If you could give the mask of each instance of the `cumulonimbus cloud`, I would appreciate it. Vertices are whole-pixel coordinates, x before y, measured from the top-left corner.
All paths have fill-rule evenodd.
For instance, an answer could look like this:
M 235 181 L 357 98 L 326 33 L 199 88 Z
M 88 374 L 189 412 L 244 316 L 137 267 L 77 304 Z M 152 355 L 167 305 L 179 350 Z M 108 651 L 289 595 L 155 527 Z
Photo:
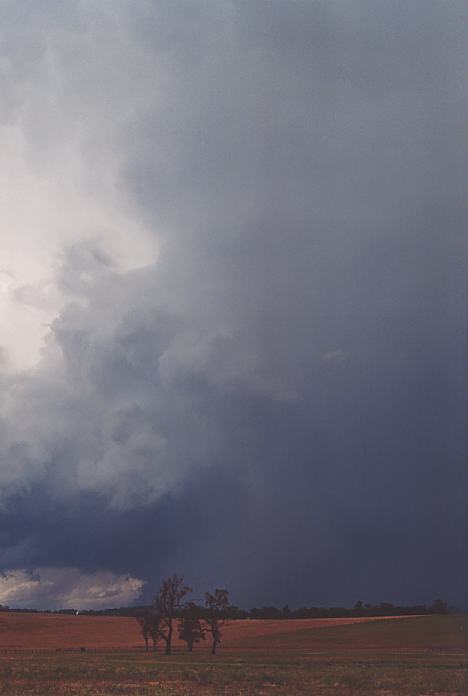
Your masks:
M 343 565 L 320 582 L 332 594 L 333 578 L 348 577 L 350 601 L 370 574 L 392 587 L 392 553 L 411 565 L 412 588 L 419 586 L 419 572 L 432 577 L 457 560 L 461 539 L 455 535 L 462 509 L 461 431 L 463 352 L 457 337 L 463 335 L 460 182 L 463 178 L 464 56 L 461 28 L 466 24 L 466 3 L 417 0 L 407 5 L 359 1 L 242 3 L 236 2 L 78 2 L 19 3 L 10 0 L 1 4 L 0 186 L 2 193 L 2 258 L 0 264 L 0 511 L 8 531 L 0 567 L 31 567 L 47 546 L 48 565 L 59 565 L 82 527 L 81 504 L 96 521 L 103 509 L 139 540 L 157 527 L 169 572 L 172 553 L 183 567 L 209 567 L 217 533 L 229 540 L 222 566 L 233 573 L 257 563 L 257 578 L 274 576 L 286 588 L 302 577 L 305 596 L 317 564 L 331 569 L 329 549 L 335 547 Z M 117 573 L 123 561 L 109 524 L 100 535 L 89 535 L 96 567 L 106 551 Z M 141 577 L 157 571 L 145 550 L 131 558 Z M 25 525 L 34 506 L 60 512 L 60 525 L 51 516 Z M 427 528 L 441 531 L 438 542 L 427 543 Z M 373 535 L 379 538 L 379 559 L 363 550 L 376 547 Z M 415 547 L 424 549 L 425 565 L 414 560 Z M 256 530 L 255 538 L 242 531 L 242 523 Z M 270 539 L 278 537 L 286 561 Z M 187 543 L 185 529 L 198 530 Z

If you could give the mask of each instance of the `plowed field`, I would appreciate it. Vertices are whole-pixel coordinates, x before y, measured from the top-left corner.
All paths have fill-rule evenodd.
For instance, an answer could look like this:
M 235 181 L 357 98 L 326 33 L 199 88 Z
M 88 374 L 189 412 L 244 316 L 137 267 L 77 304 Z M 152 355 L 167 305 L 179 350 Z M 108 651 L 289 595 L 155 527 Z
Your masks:
M 429 616 L 394 619 L 316 621 L 239 621 L 226 626 L 219 654 L 210 656 L 208 646 L 198 646 L 191 655 L 178 643 L 173 656 L 143 652 L 136 621 L 124 618 L 12 614 L 0 616 L 0 696 L 449 696 L 467 696 L 467 616 Z M 86 651 L 75 650 L 79 646 L 87 647 Z
M 35 613 L 0 612 L 0 648 L 33 649 L 61 649 L 72 648 L 129 649 L 144 646 L 137 622 L 133 618 Z M 356 618 L 285 620 L 240 620 L 229 623 L 223 628 L 223 646 L 240 648 L 247 643 L 252 648 L 261 643 L 257 639 L 261 637 L 276 637 L 280 639 L 303 630 L 328 628 L 335 626 L 348 625 L 379 620 L 383 618 Z M 175 636 L 174 648 L 182 648 L 186 646 Z

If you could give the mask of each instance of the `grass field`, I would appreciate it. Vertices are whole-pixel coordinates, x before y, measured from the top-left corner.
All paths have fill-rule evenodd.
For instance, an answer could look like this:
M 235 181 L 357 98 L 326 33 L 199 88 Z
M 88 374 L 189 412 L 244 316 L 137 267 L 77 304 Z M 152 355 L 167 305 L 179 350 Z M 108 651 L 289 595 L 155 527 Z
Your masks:
M 109 696 L 113 695 L 140 696 L 246 696 L 253 694 L 292 696 L 307 695 L 414 695 L 468 694 L 467 663 L 467 616 L 425 616 L 342 625 L 304 622 L 263 622 L 263 636 L 257 622 L 236 622 L 230 628 L 231 636 L 213 658 L 206 648 L 198 648 L 189 656 L 179 646 L 173 656 L 102 648 L 95 652 L 70 652 L 49 650 L 41 653 L 9 652 L 0 656 L 0 695 L 5 696 Z M 76 630 L 75 617 L 59 617 L 68 620 L 72 630 Z

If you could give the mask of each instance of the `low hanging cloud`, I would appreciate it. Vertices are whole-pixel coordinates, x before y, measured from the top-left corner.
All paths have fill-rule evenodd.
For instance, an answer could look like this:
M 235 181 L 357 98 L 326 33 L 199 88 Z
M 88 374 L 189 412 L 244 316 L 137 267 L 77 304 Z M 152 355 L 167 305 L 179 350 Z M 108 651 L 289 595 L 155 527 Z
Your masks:
M 99 493 L 111 506 L 124 509 L 147 504 L 175 489 L 201 467 L 211 466 L 217 455 L 221 458 L 225 442 L 223 412 L 216 409 L 216 402 L 255 397 L 261 401 L 287 402 L 295 398 L 284 382 L 265 368 L 263 360 L 254 347 L 245 344 L 235 327 L 200 326 L 194 317 L 176 309 L 164 298 L 157 270 L 152 266 L 129 275 L 110 271 L 93 273 L 93 265 L 89 264 L 87 282 L 80 295 L 80 302 L 69 302 L 52 324 L 42 360 L 33 372 L 4 377 L 4 396 L 1 407 L 5 464 L 0 471 L 1 492 L 0 504 L 7 505 L 9 498 L 38 485 L 46 486 L 51 498 L 72 497 L 82 492 Z M 83 254 L 74 253 L 67 260 L 67 279 L 73 279 L 76 268 L 81 269 Z M 95 257 L 90 248 L 84 258 Z
M 145 582 L 129 575 L 117 575 L 111 572 L 100 571 L 90 574 L 82 573 L 78 568 L 63 568 L 45 567 L 31 570 L 17 569 L 6 570 L 0 574 L 0 603 L 13 608 L 57 609 L 62 608 L 87 609 L 126 606 L 138 599 Z

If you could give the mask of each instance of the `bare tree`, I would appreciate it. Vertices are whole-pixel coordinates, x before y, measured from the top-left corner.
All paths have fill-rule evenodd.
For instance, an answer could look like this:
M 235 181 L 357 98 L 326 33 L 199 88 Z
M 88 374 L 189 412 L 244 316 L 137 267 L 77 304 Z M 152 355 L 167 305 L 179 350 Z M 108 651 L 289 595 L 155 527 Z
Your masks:
M 205 594 L 205 605 L 207 608 L 206 618 L 205 619 L 207 626 L 206 630 L 212 635 L 212 646 L 211 653 L 215 655 L 217 646 L 221 641 L 221 628 L 226 622 L 226 616 L 228 605 L 229 592 L 225 589 L 216 588 L 214 594 L 207 592 Z
M 185 609 L 179 623 L 179 637 L 187 643 L 188 652 L 192 652 L 194 644 L 205 639 L 205 631 L 202 624 L 201 617 L 201 610 L 192 602 L 190 602 Z
M 166 644 L 165 654 L 170 655 L 172 651 L 172 641 L 174 626 L 174 620 L 178 611 L 184 607 L 183 598 L 193 590 L 184 584 L 183 576 L 172 575 L 165 580 L 162 584 L 158 594 L 155 599 L 155 607 L 157 612 L 161 618 L 161 624 L 159 630 L 159 634 Z

